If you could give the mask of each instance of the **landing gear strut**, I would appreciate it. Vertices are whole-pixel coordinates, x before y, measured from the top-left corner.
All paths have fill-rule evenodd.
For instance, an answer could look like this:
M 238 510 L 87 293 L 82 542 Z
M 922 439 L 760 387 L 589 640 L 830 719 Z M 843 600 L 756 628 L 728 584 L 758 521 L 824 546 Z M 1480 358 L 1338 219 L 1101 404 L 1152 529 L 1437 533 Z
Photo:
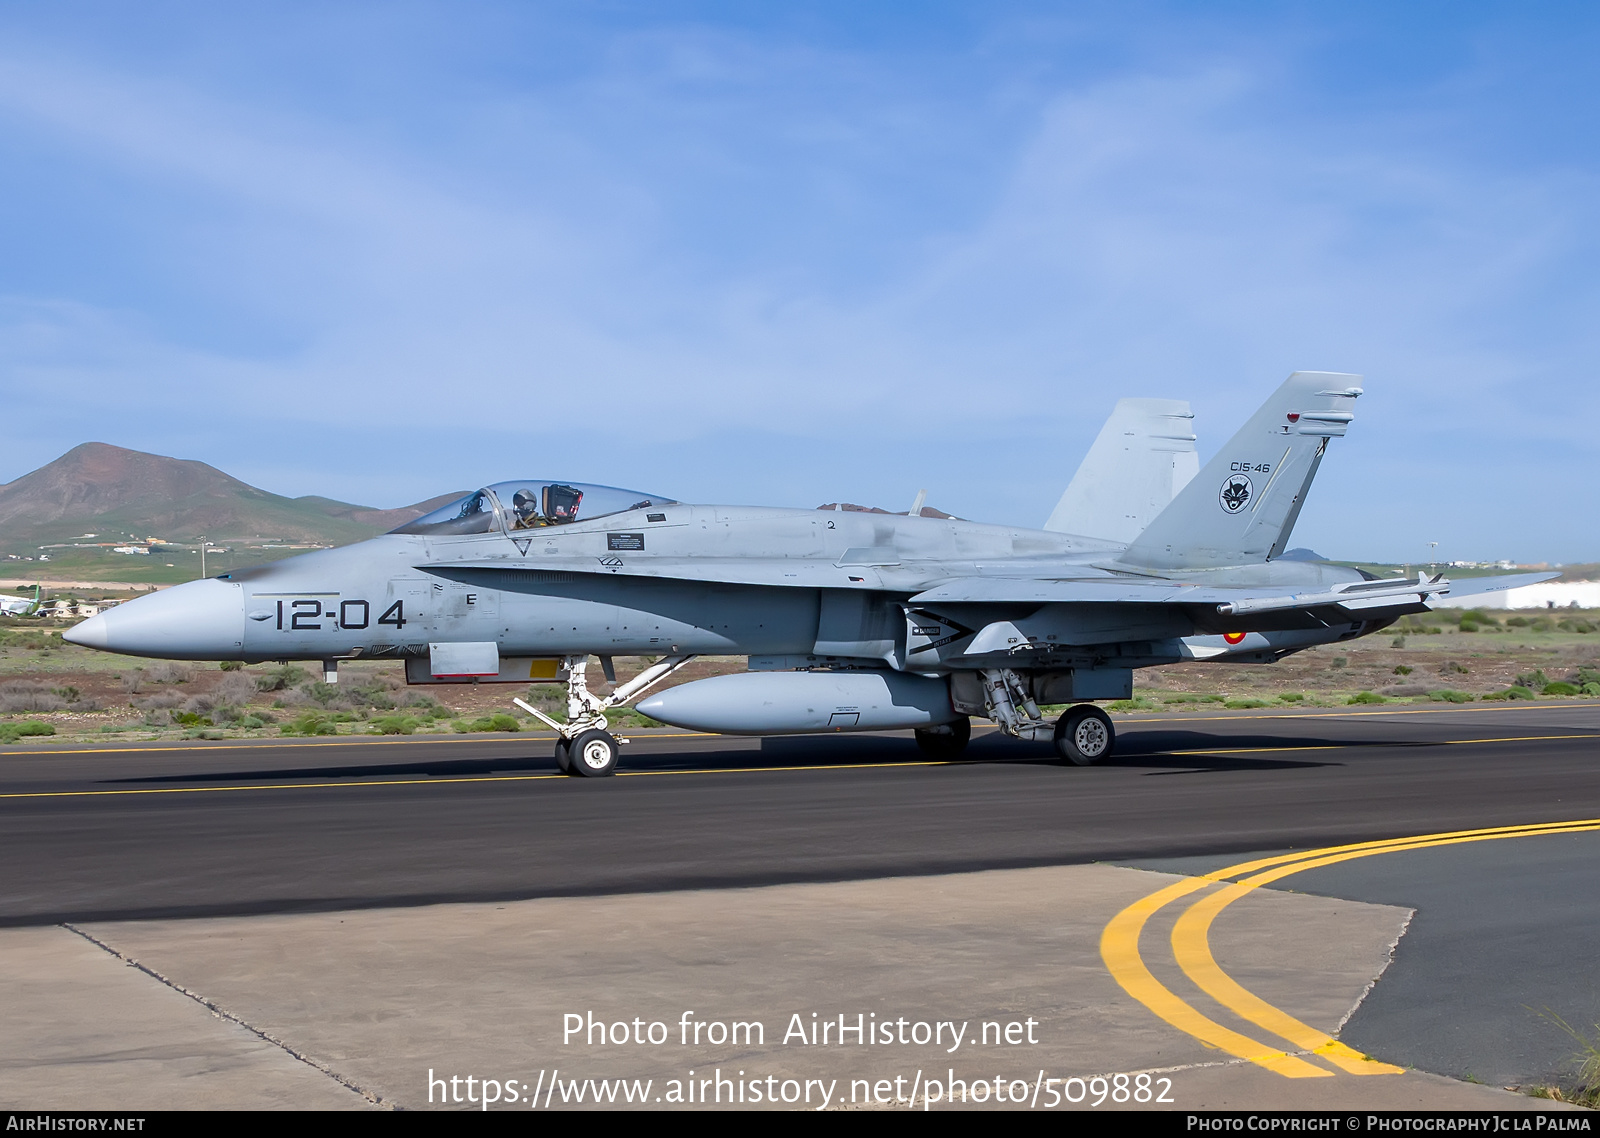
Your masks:
M 587 655 L 564 656 L 557 677 L 565 680 L 567 688 L 567 722 L 559 723 L 520 698 L 514 698 L 512 703 L 558 732 L 555 754 L 558 767 L 566 774 L 583 777 L 602 777 L 615 773 L 620 745 L 627 742 L 611 732 L 604 713 L 637 697 L 694 658 L 690 655 L 667 657 L 603 698 L 589 691 L 586 680 Z M 609 658 L 602 657 L 602 665 L 609 677 L 612 671 Z

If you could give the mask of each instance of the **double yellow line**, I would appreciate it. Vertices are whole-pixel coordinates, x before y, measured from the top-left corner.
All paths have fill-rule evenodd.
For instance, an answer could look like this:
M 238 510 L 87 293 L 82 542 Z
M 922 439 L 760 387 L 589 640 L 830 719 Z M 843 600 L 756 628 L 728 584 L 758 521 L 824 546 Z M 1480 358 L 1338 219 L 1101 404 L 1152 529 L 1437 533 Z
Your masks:
M 1330 847 L 1242 863 L 1176 883 L 1139 900 L 1116 915 L 1101 934 L 1101 954 L 1112 975 L 1127 992 L 1168 1023 L 1210 1046 L 1291 1078 L 1329 1077 L 1335 1073 L 1281 1047 L 1233 1030 L 1208 1017 L 1157 980 L 1141 957 L 1139 941 L 1146 924 L 1159 910 L 1180 899 L 1222 885 L 1190 905 L 1175 923 L 1170 938 L 1174 960 L 1191 981 L 1220 1005 L 1300 1052 L 1323 1060 L 1345 1072 L 1358 1075 L 1399 1074 L 1403 1069 L 1370 1059 L 1261 999 L 1228 976 L 1213 957 L 1209 943 L 1210 926 L 1226 907 L 1253 890 L 1305 870 L 1384 853 L 1507 838 L 1600 830 L 1600 819 L 1448 832 Z

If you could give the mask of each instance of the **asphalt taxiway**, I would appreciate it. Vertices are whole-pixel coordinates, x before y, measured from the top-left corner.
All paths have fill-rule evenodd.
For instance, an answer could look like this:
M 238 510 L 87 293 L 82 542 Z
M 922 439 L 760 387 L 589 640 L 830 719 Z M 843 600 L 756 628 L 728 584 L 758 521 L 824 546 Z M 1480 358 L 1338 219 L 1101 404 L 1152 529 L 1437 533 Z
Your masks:
M 980 733 L 963 762 L 927 763 L 907 736 L 847 736 L 754 740 L 643 732 L 624 750 L 624 775 L 596 781 L 559 777 L 543 740 L 527 736 L 31 747 L 0 755 L 0 923 L 27 937 L 71 936 L 115 953 L 119 942 L 172 958 L 175 971 L 214 976 L 198 949 L 201 927 L 312 936 L 310 921 L 398 921 L 416 915 L 508 910 L 546 931 L 560 905 L 648 907 L 692 896 L 702 913 L 763 906 L 759 896 L 824 899 L 816 890 L 872 890 L 888 883 L 990 880 L 998 895 L 1029 879 L 1002 922 L 1050 908 L 1028 873 L 1070 873 L 1051 886 L 1063 897 L 1088 889 L 1074 951 L 1082 956 L 1124 902 L 1169 880 L 1274 853 L 1429 834 L 1600 818 L 1600 706 L 1571 703 L 1546 707 L 1397 708 L 1266 715 L 1226 713 L 1121 720 L 1118 756 L 1092 769 L 1058 766 L 1047 749 Z M 1287 1008 L 1306 1001 L 1314 1025 L 1392 1064 L 1504 1084 L 1551 1077 L 1573 1048 L 1549 1015 L 1587 1029 L 1600 1015 L 1591 947 L 1600 928 L 1599 837 L 1587 831 L 1406 850 L 1303 870 L 1217 922 L 1217 959 Z M 1353 920 L 1360 965 L 1330 965 L 1320 1005 L 1272 960 L 1277 949 L 1301 960 Z M 1174 1031 L 1111 984 L 1104 999 L 1124 1003 L 1120 1034 Z M 1130 1050 L 1125 1063 L 1204 1063 L 1205 1048 L 1181 1056 L 1154 1045 Z M 1155 923 L 1139 944 L 1174 992 L 1184 980 L 1165 963 Z M 960 959 L 928 963 L 945 991 L 963 991 Z M 242 1005 L 266 999 L 224 968 L 211 990 L 237 988 Z M 1299 891 L 1304 917 L 1283 919 L 1284 890 Z M 292 1038 L 295 1017 L 281 1009 L 261 1012 Z M 1135 875 L 1088 886 L 1087 872 Z

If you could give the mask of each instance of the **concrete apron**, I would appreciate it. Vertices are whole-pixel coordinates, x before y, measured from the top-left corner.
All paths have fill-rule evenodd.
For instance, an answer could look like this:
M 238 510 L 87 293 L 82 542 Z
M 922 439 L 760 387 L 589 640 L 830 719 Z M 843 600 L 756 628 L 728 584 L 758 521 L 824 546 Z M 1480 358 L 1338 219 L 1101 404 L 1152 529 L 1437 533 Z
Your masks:
M 798 1097 L 796 1107 L 903 1110 L 915 1084 L 947 1095 L 949 1079 L 984 1083 L 990 1109 L 1001 1079 L 1007 1109 L 1047 1104 L 1049 1091 L 1031 1098 L 1039 1080 L 1155 1071 L 1153 1095 L 1170 1078 L 1165 1109 L 1513 1109 L 1551 1106 L 1500 1090 L 1419 1073 L 1291 1079 L 1207 1048 L 1131 999 L 1109 975 L 1097 948 L 1102 929 L 1124 906 L 1180 878 L 1136 869 L 1088 865 L 823 884 L 204 920 L 131 922 L 0 931 L 0 1005 L 8 1009 L 0 1047 L 0 1106 L 35 1109 L 479 1107 L 484 1079 L 493 1080 L 499 1109 L 528 1109 L 536 1087 L 553 1108 L 581 1089 L 590 1106 L 596 1080 L 652 1080 L 642 1106 L 705 1105 L 774 1093 Z M 1215 958 L 1232 977 L 1281 1010 L 1333 1035 L 1384 968 L 1409 919 L 1409 910 L 1261 889 L 1228 907 L 1211 932 Z M 1210 1001 L 1176 969 L 1166 937 L 1177 912 L 1153 919 L 1140 943 L 1154 975 L 1208 1017 L 1263 1040 L 1273 1039 Z M 734 1022 L 762 1024 L 762 1040 L 711 1043 Z M 891 1042 L 873 1042 L 873 1022 L 890 1024 Z M 919 1031 L 938 1032 L 938 1042 L 914 1042 Z

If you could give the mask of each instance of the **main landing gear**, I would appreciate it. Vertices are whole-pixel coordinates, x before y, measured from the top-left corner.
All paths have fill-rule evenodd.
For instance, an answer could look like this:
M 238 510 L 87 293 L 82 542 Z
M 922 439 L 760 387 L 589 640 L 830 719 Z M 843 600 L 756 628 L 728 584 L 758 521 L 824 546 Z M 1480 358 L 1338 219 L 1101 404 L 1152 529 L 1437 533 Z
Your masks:
M 1077 765 L 1090 765 L 1111 754 L 1115 743 L 1115 729 L 1109 716 L 1096 705 L 1078 705 L 1068 709 L 1058 720 L 1053 733 L 1053 744 L 1060 757 Z
M 558 732 L 554 755 L 562 773 L 579 777 L 603 777 L 615 773 L 621 745 L 627 741 L 612 733 L 604 713 L 637 697 L 694 658 L 690 655 L 667 657 L 603 698 L 589 691 L 586 680 L 587 655 L 563 657 L 557 677 L 567 685 L 567 721 L 561 724 L 518 697 L 512 703 Z M 612 675 L 610 659 L 603 656 L 602 665 L 608 676 Z
M 1112 754 L 1115 742 L 1115 730 L 1109 716 L 1096 705 L 1081 704 L 1069 708 L 1053 726 L 1045 719 L 1020 676 L 1009 669 L 990 669 L 981 672 L 987 715 L 1007 734 L 1017 738 L 1036 739 L 1049 735 L 1060 757 L 1076 765 L 1090 765 Z

